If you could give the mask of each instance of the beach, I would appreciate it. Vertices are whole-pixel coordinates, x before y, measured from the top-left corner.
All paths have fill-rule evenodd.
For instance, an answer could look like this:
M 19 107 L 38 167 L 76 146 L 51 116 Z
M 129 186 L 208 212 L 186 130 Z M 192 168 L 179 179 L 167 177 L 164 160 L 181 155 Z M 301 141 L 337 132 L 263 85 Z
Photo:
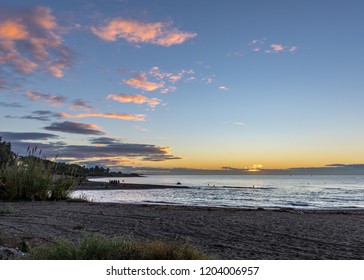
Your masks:
M 249 210 L 230 208 L 153 205 L 119 204 L 114 203 L 46 202 L 38 201 L 34 202 L 11 202 L 14 213 L 0 214 L 0 246 L 17 247 L 21 248 L 22 243 L 50 242 L 57 237 L 75 241 L 80 240 L 85 233 L 96 233 L 111 236 L 127 236 L 140 240 L 157 240 L 186 242 L 195 246 L 218 259 L 259 259 L 263 260 L 274 259 L 364 259 L 364 212 L 352 210 L 338 211 L 302 211 L 290 209 L 271 210 L 253 209 Z M 0 202 L 0 208 L 4 206 L 5 202 Z

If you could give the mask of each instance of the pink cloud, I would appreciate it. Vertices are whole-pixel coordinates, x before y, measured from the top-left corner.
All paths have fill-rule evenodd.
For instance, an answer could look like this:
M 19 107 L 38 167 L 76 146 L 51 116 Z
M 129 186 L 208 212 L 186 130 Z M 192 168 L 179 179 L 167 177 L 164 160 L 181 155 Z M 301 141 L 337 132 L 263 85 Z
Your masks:
M 297 46 L 293 46 L 285 45 L 279 43 L 275 43 L 271 44 L 266 43 L 267 39 L 263 38 L 264 39 L 256 39 L 252 40 L 249 44 L 254 52 L 263 52 L 267 54 L 273 54 L 277 53 L 288 52 L 292 54 L 294 54 L 298 48 Z
M 63 43 L 61 35 L 65 30 L 57 24 L 56 19 L 53 15 L 51 9 L 44 7 L 35 7 L 30 9 L 2 11 L 0 13 L 2 20 L 0 20 L 0 66 L 10 68 L 21 74 L 30 74 L 37 70 L 42 70 L 58 78 L 62 77 L 65 69 L 72 64 L 71 53 Z
M 18 72 L 22 74 L 29 74 L 31 73 L 38 68 L 38 64 L 22 56 L 15 48 L 15 43 L 14 41 L 6 40 L 0 40 L 0 66 L 3 65 L 8 65 L 13 68 Z
M 160 100 L 156 98 L 148 98 L 142 95 L 138 95 L 136 94 L 132 95 L 120 94 L 110 94 L 106 97 L 109 99 L 111 99 L 118 102 L 125 103 L 129 103 L 144 104 L 144 103 L 148 104 L 151 108 L 155 108 L 156 106 L 160 104 Z
M 166 93 L 171 92 L 176 90 L 178 88 L 174 85 L 182 80 L 187 81 L 191 81 L 195 79 L 194 75 L 196 75 L 192 69 L 185 70 L 187 69 L 182 69 L 175 73 L 162 71 L 158 66 L 151 67 L 148 72 L 143 72 L 127 80 L 123 80 L 123 83 L 133 87 L 139 89 L 147 91 L 153 91 L 159 88 L 161 93 Z
M 145 115 L 141 114 L 130 115 L 130 114 L 107 113 L 89 113 L 77 114 L 73 115 L 66 113 L 61 113 L 60 116 L 66 118 L 78 118 L 97 117 L 107 118 L 118 119 L 128 120 L 139 121 L 144 121 L 145 119 Z
M 12 40 L 22 40 L 26 39 L 29 35 L 28 31 L 24 25 L 15 20 L 6 20 L 0 24 L 0 37 L 1 39 Z
M 270 46 L 273 50 L 275 52 L 280 52 L 284 50 L 286 48 L 284 47 L 280 44 L 271 44 Z
M 187 40 L 196 37 L 196 33 L 183 32 L 171 27 L 169 23 L 158 22 L 150 23 L 145 23 L 135 20 L 127 20 L 122 18 L 118 18 L 109 21 L 107 24 L 99 27 L 92 27 L 91 31 L 100 38 L 107 41 L 115 41 L 119 38 L 122 38 L 131 43 L 147 43 L 165 46 L 170 46 L 183 43 Z
M 158 80 L 165 80 L 165 79 L 172 83 L 175 83 L 180 80 L 185 72 L 185 70 L 183 70 L 175 74 L 174 73 L 164 72 L 159 69 L 159 67 L 155 66 L 150 69 L 148 73 L 152 76 L 156 78 Z
M 138 75 L 133 77 L 132 78 L 127 80 L 123 80 L 123 83 L 135 88 L 147 91 L 153 91 L 164 86 L 163 85 L 162 83 L 156 83 L 148 81 L 146 77 L 146 73 L 144 72 L 143 72 Z

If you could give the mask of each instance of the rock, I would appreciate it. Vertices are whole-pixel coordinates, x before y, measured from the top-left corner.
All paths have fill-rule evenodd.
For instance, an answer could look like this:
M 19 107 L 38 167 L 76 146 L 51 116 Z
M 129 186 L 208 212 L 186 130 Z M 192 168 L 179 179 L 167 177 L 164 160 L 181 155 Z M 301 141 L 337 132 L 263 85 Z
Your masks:
M 11 248 L 4 247 L 0 246 L 0 260 L 4 260 L 15 259 L 24 256 L 24 253 L 18 250 Z

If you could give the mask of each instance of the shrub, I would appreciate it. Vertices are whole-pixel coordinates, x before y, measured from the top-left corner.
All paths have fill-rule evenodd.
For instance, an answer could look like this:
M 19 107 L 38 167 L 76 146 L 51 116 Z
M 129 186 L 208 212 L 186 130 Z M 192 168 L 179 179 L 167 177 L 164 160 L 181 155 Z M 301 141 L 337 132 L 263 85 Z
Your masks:
M 78 245 L 66 240 L 58 239 L 52 244 L 45 245 L 45 244 L 30 248 L 27 257 L 28 259 L 49 260 L 163 260 L 175 260 L 210 259 L 212 258 L 190 245 L 175 243 L 167 243 L 160 241 L 147 242 L 137 241 L 131 239 L 118 237 L 108 238 L 101 235 L 86 235 Z
M 64 175 L 59 178 L 54 180 L 51 186 L 50 191 L 50 199 L 53 200 L 64 200 L 68 199 L 69 195 L 73 188 L 75 181 L 74 177 L 68 176 L 64 176 Z

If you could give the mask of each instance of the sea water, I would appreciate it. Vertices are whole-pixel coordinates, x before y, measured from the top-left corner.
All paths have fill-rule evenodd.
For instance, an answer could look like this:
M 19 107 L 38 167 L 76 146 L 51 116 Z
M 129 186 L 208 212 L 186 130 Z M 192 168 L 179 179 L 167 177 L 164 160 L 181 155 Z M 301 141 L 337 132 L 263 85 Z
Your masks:
M 125 183 L 152 184 L 176 186 L 178 182 L 186 188 L 147 189 L 135 190 L 98 190 L 76 191 L 72 193 L 73 197 L 85 196 L 95 202 L 100 202 L 166 204 L 199 206 L 254 208 L 289 208 L 312 209 L 347 209 L 364 208 L 364 176 L 299 176 L 235 175 L 214 176 L 208 175 L 178 176 L 156 175 L 147 177 L 97 178 L 92 181 L 108 182 L 110 180 L 118 180 Z

